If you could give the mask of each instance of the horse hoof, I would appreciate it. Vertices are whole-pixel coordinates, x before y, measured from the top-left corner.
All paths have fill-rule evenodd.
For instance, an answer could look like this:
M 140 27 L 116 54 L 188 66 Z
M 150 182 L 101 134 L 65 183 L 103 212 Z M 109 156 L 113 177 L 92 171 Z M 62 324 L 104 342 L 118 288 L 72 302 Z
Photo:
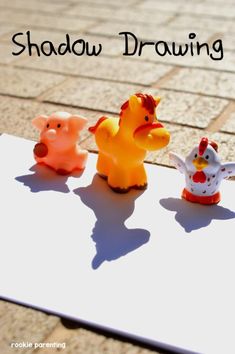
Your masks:
M 117 187 L 113 187 L 109 185 L 109 186 L 115 193 L 124 194 L 128 192 L 129 192 L 130 188 L 123 188 Z
M 131 188 L 138 190 L 143 190 L 147 189 L 148 184 L 146 183 L 142 185 L 135 185 Z
M 105 175 L 100 173 L 97 173 L 102 179 L 107 180 L 108 178 L 109 177 Z

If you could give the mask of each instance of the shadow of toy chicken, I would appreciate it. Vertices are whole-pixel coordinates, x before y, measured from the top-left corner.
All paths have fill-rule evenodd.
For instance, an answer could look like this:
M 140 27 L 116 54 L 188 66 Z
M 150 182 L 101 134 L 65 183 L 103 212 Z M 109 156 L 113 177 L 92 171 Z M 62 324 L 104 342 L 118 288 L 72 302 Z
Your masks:
M 132 191 L 128 194 L 123 195 L 114 193 L 108 188 L 106 182 L 97 175 L 95 175 L 92 182 L 89 186 L 76 189 L 74 192 L 76 194 L 81 198 L 82 202 L 94 211 L 97 220 L 93 229 L 93 232 L 91 236 L 96 245 L 96 254 L 92 262 L 92 268 L 96 269 L 105 261 L 110 261 L 115 260 L 133 251 L 149 241 L 150 235 L 149 231 L 142 229 L 128 229 L 125 225 L 126 219 L 130 217 L 134 210 L 135 201 L 142 193 L 142 191 Z
M 167 210 L 171 211 L 176 212 L 175 219 L 184 229 L 188 233 L 201 228 L 206 227 L 210 224 L 212 220 L 226 220 L 235 218 L 235 212 L 221 206 L 217 205 L 212 205 L 209 207 L 205 205 L 195 204 L 193 203 L 191 204 L 184 200 L 176 198 L 166 198 L 160 200 L 160 204 Z

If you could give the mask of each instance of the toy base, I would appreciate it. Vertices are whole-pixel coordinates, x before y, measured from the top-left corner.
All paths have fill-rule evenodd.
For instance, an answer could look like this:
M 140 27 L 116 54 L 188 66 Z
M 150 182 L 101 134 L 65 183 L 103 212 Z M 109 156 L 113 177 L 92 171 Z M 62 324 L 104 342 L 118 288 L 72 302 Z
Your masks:
M 56 170 L 56 173 L 60 175 L 65 176 L 71 174 L 71 172 L 64 169 L 60 169 Z
M 221 192 L 218 192 L 215 194 L 211 196 L 200 196 L 190 193 L 185 187 L 182 193 L 182 198 L 187 199 L 185 200 L 195 203 L 197 203 L 206 205 L 210 205 L 219 203 L 221 198 L 220 193 Z
M 57 170 L 51 166 L 47 164 L 44 162 L 37 162 L 36 160 L 37 165 L 40 165 L 45 166 L 56 173 L 58 175 L 65 176 L 69 176 L 75 174 L 79 174 L 79 175 L 83 173 L 84 169 L 82 169 L 76 168 L 70 171 L 66 170 L 61 168 L 62 169 L 57 169 Z

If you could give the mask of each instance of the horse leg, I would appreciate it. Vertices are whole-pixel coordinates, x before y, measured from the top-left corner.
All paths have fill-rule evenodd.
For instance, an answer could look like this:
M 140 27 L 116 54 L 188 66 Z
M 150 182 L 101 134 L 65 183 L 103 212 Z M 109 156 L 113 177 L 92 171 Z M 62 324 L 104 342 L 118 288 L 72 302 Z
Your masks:
M 104 154 L 100 152 L 99 153 L 98 155 L 97 166 L 96 166 L 98 174 L 103 178 L 107 179 L 108 175 L 109 175 L 110 165 L 110 157 L 109 157 Z
M 112 190 L 118 193 L 124 193 L 128 192 L 131 186 L 130 183 L 131 182 L 130 175 L 129 171 L 125 169 L 112 165 L 112 167 L 108 176 L 108 184 Z
M 139 165 L 132 170 L 132 188 L 139 189 L 146 189 L 147 187 L 147 177 L 146 173 L 143 162 L 142 164 Z

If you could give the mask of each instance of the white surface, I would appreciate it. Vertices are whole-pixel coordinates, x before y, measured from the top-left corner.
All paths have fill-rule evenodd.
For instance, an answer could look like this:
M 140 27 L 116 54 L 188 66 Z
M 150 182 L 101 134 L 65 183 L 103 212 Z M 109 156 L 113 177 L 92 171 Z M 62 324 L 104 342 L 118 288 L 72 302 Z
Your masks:
M 79 177 L 63 177 L 46 168 L 28 170 L 34 163 L 32 156 L 33 142 L 14 137 L 3 135 L 0 139 L 1 180 L 0 191 L 1 226 L 0 241 L 0 295 L 5 298 L 44 309 L 127 335 L 149 343 L 191 352 L 210 353 L 235 353 L 234 329 L 235 309 L 235 289 L 234 285 L 235 253 L 234 219 L 235 215 L 234 182 L 224 181 L 222 188 L 222 202 L 216 206 L 202 206 L 189 203 L 179 198 L 185 179 L 175 170 L 148 165 L 149 187 L 145 192 L 132 191 L 127 195 L 114 194 L 103 180 L 95 175 L 96 155 L 90 154 L 85 172 Z

